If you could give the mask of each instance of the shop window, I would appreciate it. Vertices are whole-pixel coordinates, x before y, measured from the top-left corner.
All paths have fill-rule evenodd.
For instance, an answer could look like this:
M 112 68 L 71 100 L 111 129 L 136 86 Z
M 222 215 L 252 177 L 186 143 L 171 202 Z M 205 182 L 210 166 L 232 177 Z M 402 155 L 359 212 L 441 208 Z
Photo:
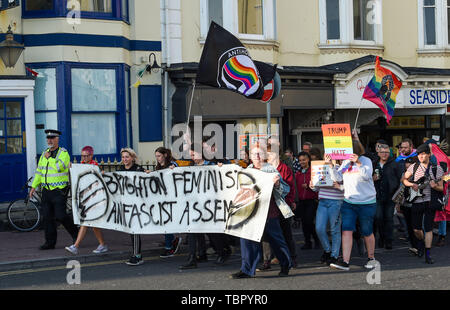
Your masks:
M 223 0 L 201 0 L 201 33 L 202 39 L 206 37 L 211 21 L 215 22 L 234 34 L 241 39 L 258 40 L 274 40 L 276 36 L 275 33 L 275 0 L 231 0 L 227 1 Z
M 71 68 L 72 104 L 71 126 L 72 136 L 72 154 L 77 155 L 81 155 L 81 150 L 84 146 L 88 145 L 92 146 L 97 154 L 116 154 L 118 150 L 117 145 L 117 140 L 116 113 L 118 113 L 117 103 L 116 74 L 116 70 L 112 69 L 95 69 Z

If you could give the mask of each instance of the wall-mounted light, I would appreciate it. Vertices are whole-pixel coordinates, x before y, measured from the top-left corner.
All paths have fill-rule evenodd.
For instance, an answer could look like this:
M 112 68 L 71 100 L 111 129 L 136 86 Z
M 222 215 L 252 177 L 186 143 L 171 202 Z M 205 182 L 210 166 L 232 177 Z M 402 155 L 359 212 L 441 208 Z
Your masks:
M 161 68 L 161 66 L 159 66 L 156 60 L 156 56 L 155 53 L 150 53 L 149 58 L 149 65 L 147 65 L 146 70 L 148 72 L 151 74 L 151 72 L 158 73 Z M 153 57 L 153 64 L 152 61 L 152 55 Z
M 17 42 L 12 38 L 14 38 L 13 33 L 10 25 L 6 34 L 6 39 L 0 43 L 0 57 L 3 61 L 6 67 L 14 67 L 16 64 L 21 54 L 24 49 L 24 45 Z

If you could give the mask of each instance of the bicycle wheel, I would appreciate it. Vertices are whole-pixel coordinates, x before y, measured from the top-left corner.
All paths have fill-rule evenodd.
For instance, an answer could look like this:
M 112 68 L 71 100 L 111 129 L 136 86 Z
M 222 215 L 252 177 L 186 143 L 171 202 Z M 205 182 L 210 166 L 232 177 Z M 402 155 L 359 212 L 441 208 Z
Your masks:
M 41 221 L 41 213 L 39 207 L 34 202 L 27 199 L 18 199 L 10 204 L 7 210 L 7 217 L 9 222 L 11 226 L 20 231 L 24 232 L 28 232 L 33 230 L 37 228 Z

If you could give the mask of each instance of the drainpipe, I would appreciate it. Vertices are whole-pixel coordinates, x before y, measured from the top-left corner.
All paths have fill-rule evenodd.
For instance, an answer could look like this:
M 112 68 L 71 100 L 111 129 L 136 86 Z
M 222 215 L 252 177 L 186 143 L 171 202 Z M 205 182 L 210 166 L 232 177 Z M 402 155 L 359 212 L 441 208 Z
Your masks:
M 169 111 L 168 89 L 169 81 L 167 69 L 170 68 L 171 63 L 170 62 L 170 46 L 169 23 L 169 0 L 164 0 L 164 12 L 165 18 L 164 16 L 165 24 L 165 54 L 166 58 L 165 60 L 166 64 L 166 68 L 164 71 L 164 100 L 163 104 L 164 124 L 164 133 L 165 131 L 164 140 L 164 145 L 166 148 L 170 148 L 171 142 L 170 136 L 171 132 L 171 120 L 168 119 L 172 117 L 168 115 Z

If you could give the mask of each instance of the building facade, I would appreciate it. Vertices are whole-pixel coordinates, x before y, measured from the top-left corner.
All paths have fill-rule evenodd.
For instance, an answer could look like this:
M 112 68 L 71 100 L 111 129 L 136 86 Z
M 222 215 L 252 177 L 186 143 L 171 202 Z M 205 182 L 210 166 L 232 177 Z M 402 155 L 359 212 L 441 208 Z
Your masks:
M 318 147 L 322 145 L 321 127 L 322 123 L 345 122 L 355 126 L 356 114 L 362 108 L 356 126 L 365 145 L 371 147 L 379 136 L 385 138 L 393 146 L 402 138 L 409 137 L 418 145 L 424 137 L 447 136 L 450 72 L 449 0 L 298 0 L 294 1 L 264 0 L 18 0 L 1 2 L 0 21 L 0 40 L 4 40 L 9 25 L 16 41 L 23 44 L 25 48 L 14 68 L 7 68 L 0 61 L 0 169 L 6 169 L 8 177 L 0 187 L 9 189 L 0 193 L 0 200 L 8 200 L 34 172 L 37 158 L 45 147 L 44 128 L 56 128 L 62 131 L 61 146 L 67 148 L 72 157 L 78 157 L 83 145 L 93 145 L 98 159 L 118 160 L 120 149 L 126 146 L 134 147 L 142 161 L 154 161 L 154 150 L 161 145 L 170 146 L 173 141 L 171 130 L 173 126 L 202 116 L 203 127 L 213 123 L 224 129 L 231 126 L 237 129 L 232 134 L 237 148 L 223 150 L 233 158 L 248 142 L 248 138 L 265 131 L 267 117 L 266 104 L 230 92 L 199 85 L 193 90 L 199 60 L 212 19 L 235 34 L 248 49 L 253 59 L 278 65 L 282 83 L 281 94 L 271 102 L 270 109 L 272 135 L 277 129 L 284 148 L 291 147 L 298 153 L 303 142 L 308 140 Z M 385 126 L 379 108 L 361 99 L 362 91 L 373 73 L 375 56 L 382 56 L 382 64 L 399 76 L 403 83 L 394 118 L 389 126 Z M 148 68 L 155 60 L 162 70 Z
M 0 28 L 5 32 L 9 25 L 14 34 L 14 40 L 24 45 L 25 49 L 14 67 L 8 68 L 0 63 L 0 102 L 4 102 L 0 112 L 0 163 L 0 169 L 6 169 L 7 178 L 0 191 L 0 201 L 10 200 L 18 195 L 27 178 L 34 175 L 37 159 L 46 147 L 45 129 L 50 128 L 62 131 L 60 145 L 68 150 L 71 157 L 80 160 L 81 149 L 87 145 L 93 146 L 97 160 L 120 160 L 120 150 L 124 147 L 133 147 L 142 161 L 154 160 L 154 150 L 163 143 L 162 122 L 162 87 L 161 70 L 144 70 L 156 60 L 161 65 L 161 18 L 159 0 L 132 1 L 121 0 L 23 0 L 16 6 L 0 12 Z
M 393 146 L 402 138 L 411 137 L 417 145 L 425 137 L 446 136 L 447 113 L 450 59 L 448 31 L 450 0 L 314 0 L 287 1 L 265 0 L 199 0 L 194 1 L 173 1 L 173 5 L 179 13 L 173 25 L 177 29 L 181 46 L 175 62 L 169 68 L 173 123 L 185 122 L 188 115 L 197 66 L 211 20 L 221 25 L 237 36 L 249 51 L 252 59 L 278 64 L 282 83 L 281 93 L 271 104 L 272 125 L 278 123 L 283 147 L 292 147 L 296 151 L 300 150 L 302 142 L 309 141 L 320 147 L 322 143 L 321 124 L 329 122 L 346 122 L 354 125 L 359 106 L 361 110 L 357 126 L 365 146 L 373 145 L 377 137 L 383 137 Z M 212 122 L 245 126 L 251 124 L 266 124 L 266 109 L 263 103 L 251 100 L 227 91 L 196 85 L 191 108 L 191 122 L 196 115 L 201 115 L 205 124 Z M 375 56 L 383 57 L 382 63 L 401 78 L 404 86 L 398 99 L 396 113 L 391 126 L 384 126 L 379 109 L 373 104 L 361 99 L 363 90 L 373 73 Z

